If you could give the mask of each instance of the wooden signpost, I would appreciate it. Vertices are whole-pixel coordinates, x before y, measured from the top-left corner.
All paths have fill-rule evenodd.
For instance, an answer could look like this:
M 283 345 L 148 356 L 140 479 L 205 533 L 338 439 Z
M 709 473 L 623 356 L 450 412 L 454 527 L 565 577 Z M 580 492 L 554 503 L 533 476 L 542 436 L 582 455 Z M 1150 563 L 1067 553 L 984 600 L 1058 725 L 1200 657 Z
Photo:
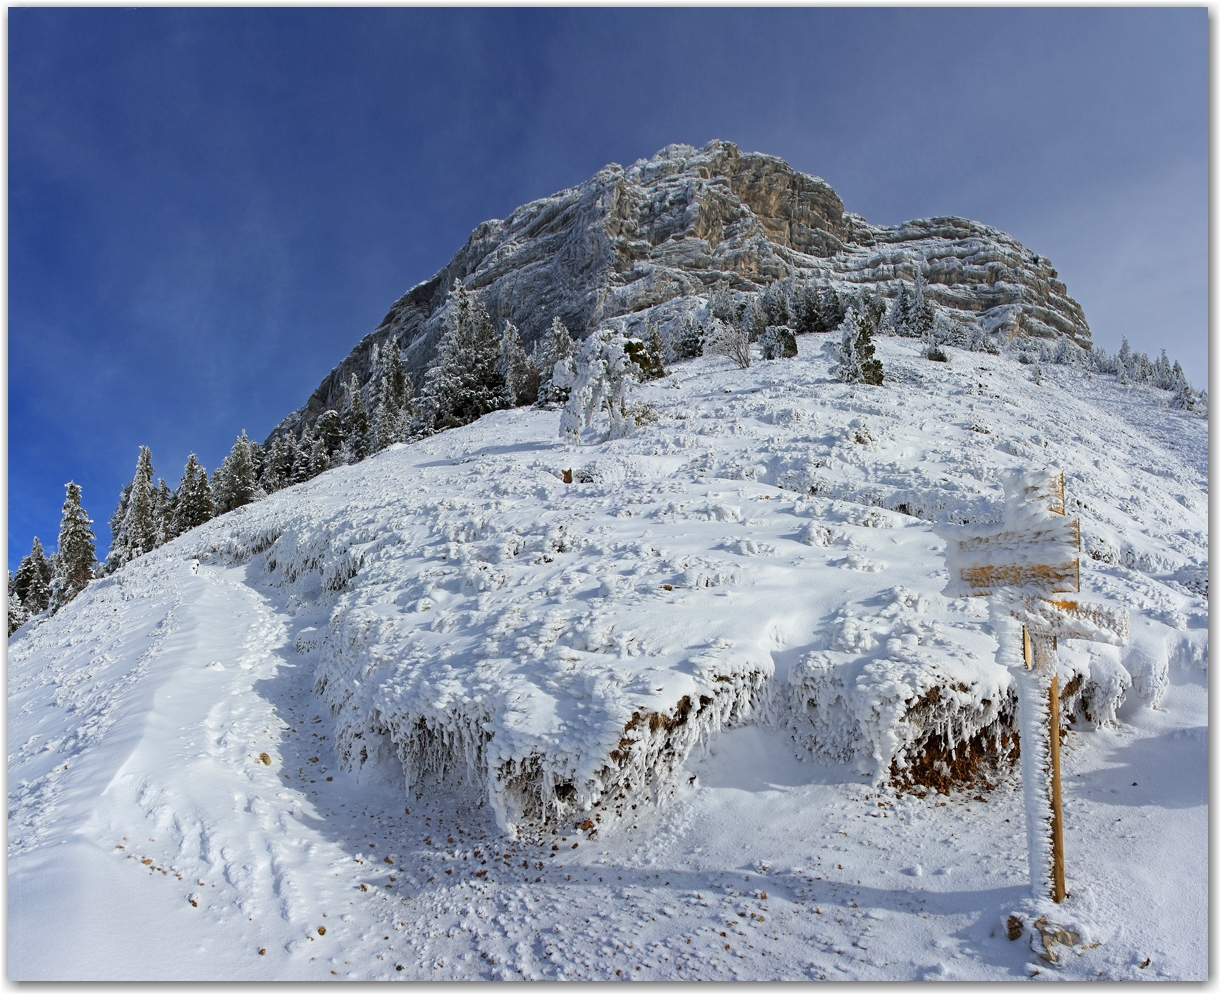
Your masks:
M 946 558 L 950 580 L 944 592 L 950 596 L 988 596 L 992 625 L 1001 644 L 997 658 L 1017 671 L 1023 787 L 1025 791 L 1031 884 L 1037 896 L 1048 896 L 1060 904 L 1066 896 L 1059 749 L 1059 699 L 1057 641 L 1061 637 L 1125 644 L 1129 632 L 1126 611 L 1062 596 L 1080 591 L 1080 536 L 1078 519 L 1066 517 L 1063 474 L 1013 472 L 1005 480 L 1005 520 L 999 525 L 944 527 L 936 531 L 946 542 Z

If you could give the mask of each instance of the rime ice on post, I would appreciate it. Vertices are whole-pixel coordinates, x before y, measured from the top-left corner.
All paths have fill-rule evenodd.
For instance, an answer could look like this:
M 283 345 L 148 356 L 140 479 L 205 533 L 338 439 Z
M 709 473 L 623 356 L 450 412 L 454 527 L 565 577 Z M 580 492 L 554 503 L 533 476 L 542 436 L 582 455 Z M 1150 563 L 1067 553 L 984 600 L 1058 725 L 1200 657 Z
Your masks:
M 1079 520 L 1066 516 L 1063 474 L 1011 472 L 1004 478 L 1005 514 L 1002 524 L 938 529 L 946 544 L 946 563 L 950 576 L 946 596 L 988 596 L 991 622 L 1000 645 L 996 660 L 1009 666 L 1017 675 L 1021 752 L 1031 883 L 1036 897 L 1051 897 L 1057 904 L 1065 899 L 1063 820 L 1059 776 L 1058 637 L 1124 644 L 1128 634 L 1127 614 L 1122 610 L 1063 596 L 1079 592 Z

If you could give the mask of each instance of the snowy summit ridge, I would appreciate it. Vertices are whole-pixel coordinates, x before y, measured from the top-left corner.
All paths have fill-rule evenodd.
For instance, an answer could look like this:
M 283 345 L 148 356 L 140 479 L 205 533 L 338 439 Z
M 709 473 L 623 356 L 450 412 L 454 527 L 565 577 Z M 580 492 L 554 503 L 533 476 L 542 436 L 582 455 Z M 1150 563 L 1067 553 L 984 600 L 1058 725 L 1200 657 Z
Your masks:
M 866 286 L 892 298 L 901 279 L 910 284 L 921 271 L 930 300 L 950 315 L 969 316 L 998 337 L 1067 338 L 1084 349 L 1092 344 L 1086 319 L 1049 262 L 1001 231 L 957 216 L 915 220 L 894 227 L 875 225 L 845 210 L 840 198 L 825 180 L 796 171 L 779 157 L 743 152 L 731 142 L 711 141 L 701 148 L 674 144 L 626 169 L 611 163 L 580 185 L 519 207 L 506 219 L 481 223 L 445 268 L 396 300 L 380 324 L 326 377 L 305 404 L 273 431 L 299 433 L 327 409 L 342 410 L 351 375 L 363 386 L 372 378 L 372 348 L 393 341 L 403 350 L 408 368 L 421 371 L 433 359 L 444 325 L 448 292 L 457 278 L 477 293 L 499 330 L 508 321 L 517 326 L 527 347 L 537 341 L 557 315 L 578 340 L 613 318 L 647 319 L 667 329 L 717 286 L 754 294 L 779 279 L 824 280 L 850 295 Z

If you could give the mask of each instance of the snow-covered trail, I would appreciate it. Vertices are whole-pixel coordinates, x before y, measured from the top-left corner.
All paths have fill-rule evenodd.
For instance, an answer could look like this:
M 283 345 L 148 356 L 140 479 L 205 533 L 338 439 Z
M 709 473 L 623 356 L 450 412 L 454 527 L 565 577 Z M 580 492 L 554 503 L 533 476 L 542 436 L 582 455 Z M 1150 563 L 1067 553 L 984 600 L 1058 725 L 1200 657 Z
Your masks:
M 317 619 L 290 613 L 246 577 L 250 566 L 203 566 L 198 576 L 178 577 L 185 564 L 165 561 L 178 596 L 144 604 L 145 647 L 131 645 L 79 673 L 75 684 L 104 684 L 88 707 L 47 709 L 47 733 L 67 737 L 101 713 L 110 724 L 72 759 L 55 747 L 54 818 L 28 839 L 10 858 L 9 976 L 14 979 L 331 978 L 471 979 L 476 978 L 1016 978 L 1040 969 L 1026 938 L 1010 943 L 1001 920 L 1027 893 L 1019 784 L 1013 779 L 984 798 L 956 795 L 943 803 L 882 793 L 843 765 L 798 762 L 782 733 L 756 725 L 724 732 L 689 770 L 693 779 L 666 810 L 641 813 L 636 825 L 599 840 L 570 826 L 542 844 L 504 837 L 481 796 L 466 790 L 405 798 L 394 761 L 355 776 L 338 772 L 309 669 L 293 647 L 295 633 Z M 1071 733 L 1066 751 L 1069 881 L 1115 929 L 1104 944 L 1054 970 L 1063 977 L 1200 977 L 1206 974 L 1206 687 L 1204 675 L 1176 671 L 1162 710 L 1133 709 L 1118 729 Z M 123 589 L 98 590 L 89 614 L 101 623 Z M 32 681 L 10 698 L 10 709 L 40 704 Z M 106 672 L 133 658 L 145 661 L 108 680 Z M 1133 924 L 1131 906 L 1148 908 L 1145 928 Z M 10 757 L 11 783 L 23 778 L 22 763 Z M 25 766 L 40 756 L 30 743 Z

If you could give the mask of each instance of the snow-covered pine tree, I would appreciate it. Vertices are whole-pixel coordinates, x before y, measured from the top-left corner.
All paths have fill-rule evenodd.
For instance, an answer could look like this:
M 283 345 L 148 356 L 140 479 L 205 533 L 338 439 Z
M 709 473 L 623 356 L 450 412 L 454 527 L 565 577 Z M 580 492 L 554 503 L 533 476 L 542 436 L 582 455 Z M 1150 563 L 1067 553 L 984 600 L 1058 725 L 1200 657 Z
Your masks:
M 405 441 L 408 436 L 411 422 L 413 393 L 411 381 L 402 364 L 400 351 L 394 342 L 388 341 L 382 352 L 382 367 L 378 390 L 378 398 L 373 419 L 373 435 L 377 452 L 398 442 Z
M 887 318 L 887 323 L 894 333 L 900 336 L 910 337 L 911 314 L 911 300 L 906 288 L 905 281 L 900 279 L 898 291 L 890 307 Z
M 173 528 L 175 535 L 179 535 L 210 520 L 213 514 L 213 497 L 209 483 L 206 469 L 200 465 L 195 454 L 190 452 L 179 485 L 175 494 Z
M 346 385 L 348 401 L 345 417 L 344 446 L 346 450 L 349 463 L 359 462 L 370 454 L 372 447 L 371 427 L 358 380 L 354 371 Z
M 841 336 L 837 351 L 837 363 L 831 370 L 831 374 L 844 383 L 863 383 L 864 375 L 857 350 L 857 344 L 860 333 L 859 320 L 854 308 L 850 306 L 844 316 L 841 326 Z
M 769 285 L 763 293 L 759 302 L 764 316 L 763 333 L 768 326 L 787 326 L 789 322 L 788 291 L 789 281 L 775 281 Z
M 342 445 L 343 439 L 340 416 L 336 411 L 327 409 L 316 421 L 315 430 L 323 443 L 329 459 Z
M 308 463 L 311 477 L 319 475 L 327 470 L 330 464 L 330 457 L 325 439 L 320 432 L 311 439 Z
M 760 340 L 762 359 L 767 360 L 774 360 L 797 357 L 798 348 L 795 336 L 789 326 L 768 326 Z
M 818 302 L 819 319 L 822 331 L 831 332 L 840 327 L 846 311 L 846 304 L 831 284 L 827 283 L 819 293 Z
M 255 470 L 256 448 L 243 429 L 228 455 L 214 474 L 212 484 L 212 493 L 214 504 L 214 514 L 218 516 L 236 508 L 249 504 L 267 495 L 258 486 Z
M 111 538 L 109 550 L 111 554 L 118 547 L 127 511 L 127 507 L 130 500 L 132 485 L 130 481 L 123 485 L 115 510 L 110 517 L 109 524 Z M 111 571 L 108 563 L 102 563 L 99 569 L 99 575 Z
M 916 270 L 914 287 L 909 310 L 908 325 L 912 337 L 923 337 L 932 330 L 935 319 L 935 306 L 926 293 L 926 283 L 921 269 L 917 265 Z
M 95 537 L 90 527 L 92 522 L 81 505 L 81 488 L 71 480 L 66 486 L 66 496 L 63 507 L 51 588 L 50 609 L 56 612 L 80 593 L 93 577 L 96 560 Z
M 862 382 L 869 385 L 878 386 L 883 385 L 884 375 L 882 362 L 875 354 L 875 346 L 872 342 L 874 325 L 871 316 L 869 320 L 858 321 L 859 330 L 855 343 L 856 358 L 860 366 Z
M 747 306 L 743 316 L 741 327 L 747 338 L 747 342 L 755 342 L 765 333 L 767 326 L 767 312 L 760 295 L 756 294 Z
M 31 613 L 17 596 L 10 583 L 7 613 L 8 633 L 10 637 L 24 624 L 29 620 Z
M 484 305 L 458 279 L 449 295 L 445 333 L 439 345 L 437 355 L 426 376 L 420 404 L 424 431 L 436 432 L 471 423 L 489 412 L 513 406 L 513 398 L 499 367 L 500 345 Z
M 1119 368 L 1119 382 L 1123 383 L 1127 383 L 1129 378 L 1129 368 L 1132 364 L 1132 349 L 1126 336 L 1124 334 L 1121 344 L 1120 349 L 1117 355 L 1117 360 Z
M 703 326 L 696 316 L 690 312 L 686 312 L 681 317 L 675 352 L 675 358 L 679 360 L 695 358 L 703 355 L 704 347 L 704 339 Z
M 287 462 L 281 438 L 276 436 L 267 452 L 262 474 L 259 482 L 265 492 L 269 494 L 276 492 L 286 486 L 291 469 L 291 464 Z
M 21 559 L 18 570 L 10 585 L 10 590 L 15 591 L 18 598 L 31 615 L 36 615 L 47 608 L 50 596 L 50 584 L 52 577 L 52 567 L 37 536 L 33 540 L 31 551 Z
M 153 472 L 150 449 L 146 446 L 140 446 L 136 471 L 128 487 L 124 514 L 107 556 L 107 571 L 113 571 L 130 561 L 150 551 L 156 546 L 157 522 L 156 491 L 152 482 Z
M 522 406 L 533 403 L 537 400 L 540 382 L 539 370 L 532 363 L 526 353 L 518 330 L 512 322 L 506 322 L 501 338 L 499 368 L 514 398 L 514 406 Z
M 884 299 L 879 293 L 866 288 L 861 291 L 856 306 L 858 322 L 862 328 L 867 328 L 871 334 L 876 332 L 884 319 L 886 312 L 886 307 Z
M 627 412 L 627 397 L 632 384 L 636 382 L 639 368 L 626 349 L 627 340 L 618 329 L 604 329 L 587 338 L 577 358 L 556 366 L 555 376 L 558 383 L 570 391 L 560 421 L 560 437 L 580 442 L 582 428 L 589 426 L 603 410 L 609 414 L 611 423 L 605 439 L 619 438 L 629 433 L 634 424 Z
M 295 435 L 289 432 L 282 439 L 283 456 L 286 485 L 294 485 L 305 481 L 310 478 L 308 451 L 301 448 Z
M 177 536 L 173 526 L 175 495 L 168 487 L 163 479 L 159 479 L 155 497 L 155 547 L 159 547 Z
M 538 403 L 565 403 L 568 396 L 567 389 L 558 385 L 554 379 L 556 364 L 574 358 L 575 347 L 568 330 L 561 319 L 556 315 L 549 330 L 543 334 L 535 344 L 533 355 L 533 360 L 539 371 L 540 381 Z

